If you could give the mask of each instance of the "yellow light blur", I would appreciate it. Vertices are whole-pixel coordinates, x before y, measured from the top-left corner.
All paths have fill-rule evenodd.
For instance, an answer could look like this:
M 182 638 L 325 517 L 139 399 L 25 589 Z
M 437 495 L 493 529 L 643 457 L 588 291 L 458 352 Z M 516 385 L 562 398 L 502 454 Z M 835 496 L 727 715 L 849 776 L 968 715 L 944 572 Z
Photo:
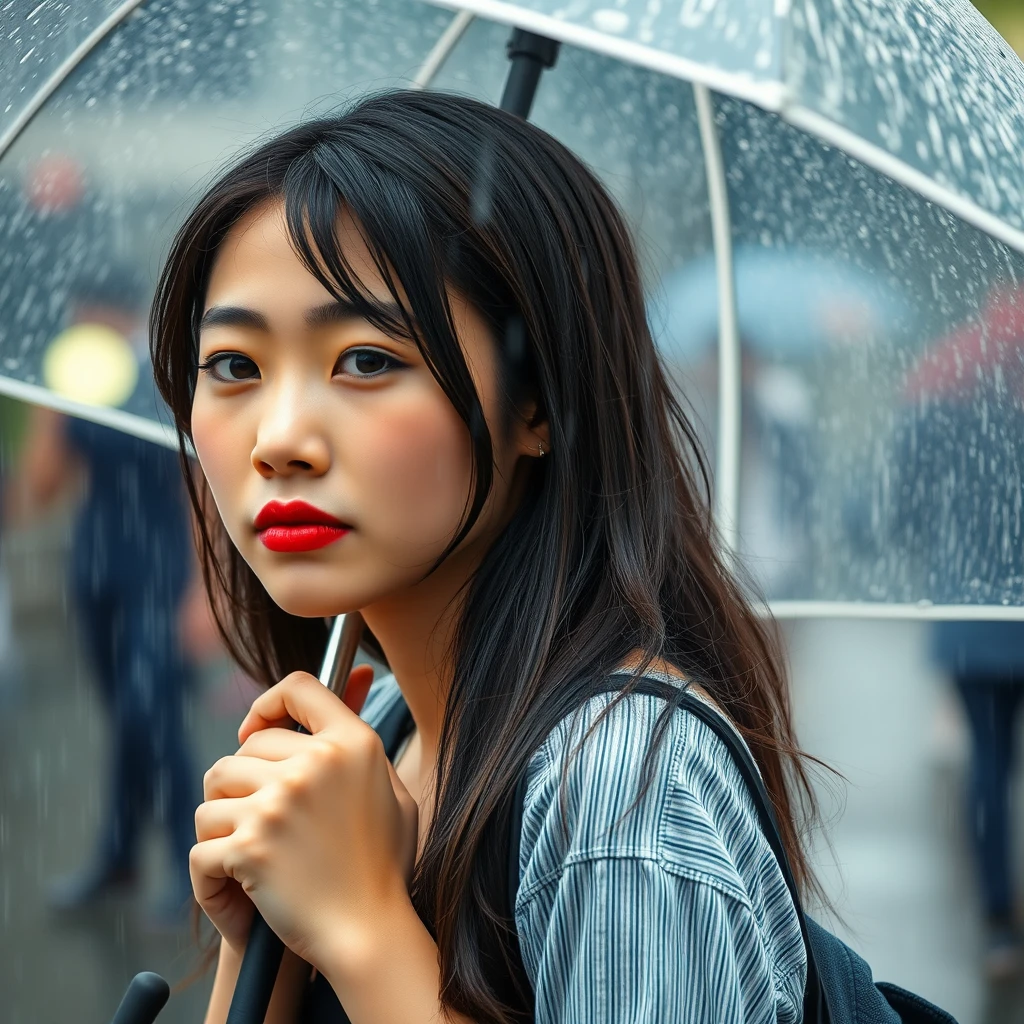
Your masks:
M 49 345 L 43 360 L 43 376 L 46 386 L 55 393 L 84 404 L 118 407 L 130 397 L 137 383 L 139 371 L 138 362 L 129 342 L 123 335 L 106 325 L 85 323 L 73 326 L 60 333 Z

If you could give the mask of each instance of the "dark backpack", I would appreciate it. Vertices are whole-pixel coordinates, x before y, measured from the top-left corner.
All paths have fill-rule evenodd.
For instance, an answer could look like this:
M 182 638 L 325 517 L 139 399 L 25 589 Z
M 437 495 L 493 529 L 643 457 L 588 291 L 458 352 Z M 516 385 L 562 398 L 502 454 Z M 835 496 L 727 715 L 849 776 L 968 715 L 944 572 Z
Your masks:
M 807 953 L 807 977 L 802 1024 L 957 1024 L 952 1016 L 919 996 L 889 983 L 874 983 L 869 965 L 850 948 L 804 913 L 791 869 L 779 834 L 770 800 L 750 753 L 733 728 L 705 702 L 688 692 L 680 694 L 677 687 L 645 678 L 636 685 L 636 692 L 663 697 L 700 719 L 718 736 L 733 757 L 755 806 L 761 828 L 775 855 L 796 907 Z M 508 865 L 509 907 L 514 908 L 519 879 L 519 854 L 522 814 L 526 791 L 525 774 L 517 788 L 512 811 Z

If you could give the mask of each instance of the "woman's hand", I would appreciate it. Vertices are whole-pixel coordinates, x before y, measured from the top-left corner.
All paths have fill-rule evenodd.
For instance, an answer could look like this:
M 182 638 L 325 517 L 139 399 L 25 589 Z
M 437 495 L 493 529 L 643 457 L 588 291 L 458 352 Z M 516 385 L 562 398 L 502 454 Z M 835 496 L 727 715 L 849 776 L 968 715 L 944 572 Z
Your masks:
M 303 959 L 323 970 L 322 959 L 372 933 L 383 906 L 405 899 L 416 851 L 417 806 L 391 768 L 376 732 L 311 675 L 297 671 L 259 696 L 239 728 L 239 752 L 219 760 L 204 776 L 204 800 L 196 812 L 197 845 L 191 851 L 190 868 L 195 897 L 225 941 L 240 954 L 244 950 L 255 905 L 283 942 Z M 363 665 L 350 675 L 349 693 L 358 692 L 353 703 L 360 707 L 373 673 Z M 287 727 L 294 720 L 310 732 L 302 735 Z

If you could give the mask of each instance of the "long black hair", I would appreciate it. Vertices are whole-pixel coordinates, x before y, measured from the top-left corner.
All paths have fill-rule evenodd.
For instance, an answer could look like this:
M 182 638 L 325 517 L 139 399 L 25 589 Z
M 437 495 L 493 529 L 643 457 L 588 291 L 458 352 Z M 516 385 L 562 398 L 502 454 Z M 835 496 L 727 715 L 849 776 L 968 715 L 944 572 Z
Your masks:
M 513 789 L 531 754 L 559 721 L 634 651 L 666 660 L 708 691 L 743 733 L 762 771 L 796 876 L 811 881 L 798 832 L 798 807 L 814 801 L 793 737 L 786 684 L 774 631 L 754 614 L 741 586 L 719 556 L 709 509 L 709 480 L 699 443 L 662 370 L 648 328 L 636 253 L 620 212 L 593 174 L 558 141 L 521 119 L 467 98 L 412 90 L 374 96 L 339 116 L 305 123 L 260 146 L 213 184 L 181 228 L 164 269 L 152 315 L 153 361 L 160 390 L 173 411 L 185 450 L 196 378 L 198 326 L 211 265 L 226 233 L 245 213 L 270 200 L 283 201 L 295 252 L 332 294 L 354 303 L 375 326 L 413 338 L 471 436 L 476 470 L 459 541 L 475 522 L 492 484 L 492 442 L 447 306 L 450 289 L 467 299 L 489 323 L 498 352 L 509 415 L 527 397 L 550 429 L 550 455 L 535 462 L 522 502 L 471 580 L 450 652 L 451 684 L 439 743 L 434 816 L 412 884 L 412 900 L 439 944 L 443 1004 L 483 1023 L 510 1020 L 489 972 L 488 944 L 508 942 L 499 915 L 506 821 Z M 327 637 L 322 621 L 292 617 L 276 606 L 211 514 L 204 486 L 188 477 L 199 516 L 204 568 L 223 635 L 240 665 L 269 686 L 293 669 L 317 670 Z M 403 314 L 397 318 L 369 295 L 346 261 L 336 233 L 341 213 L 351 214 Z M 673 709 L 667 705 L 654 741 L 659 743 Z

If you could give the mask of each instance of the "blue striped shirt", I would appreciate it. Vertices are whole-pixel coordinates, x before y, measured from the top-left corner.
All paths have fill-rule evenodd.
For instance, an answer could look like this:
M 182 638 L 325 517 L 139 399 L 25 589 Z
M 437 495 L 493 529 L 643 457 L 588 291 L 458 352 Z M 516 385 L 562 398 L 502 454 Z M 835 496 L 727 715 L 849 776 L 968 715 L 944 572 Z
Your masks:
M 520 879 L 515 915 L 523 963 L 535 991 L 537 1024 L 589 1024 L 797 1022 L 801 1020 L 806 961 L 798 920 L 778 864 L 758 825 L 755 809 L 728 751 L 705 724 L 683 710 L 675 714 L 654 759 L 651 787 L 633 808 L 640 789 L 640 770 L 664 701 L 651 695 L 633 694 L 618 704 L 568 762 L 564 805 L 558 797 L 565 761 L 613 695 L 602 693 L 555 727 L 530 762 L 521 836 Z M 390 676 L 374 685 L 362 715 L 375 725 L 400 696 Z

